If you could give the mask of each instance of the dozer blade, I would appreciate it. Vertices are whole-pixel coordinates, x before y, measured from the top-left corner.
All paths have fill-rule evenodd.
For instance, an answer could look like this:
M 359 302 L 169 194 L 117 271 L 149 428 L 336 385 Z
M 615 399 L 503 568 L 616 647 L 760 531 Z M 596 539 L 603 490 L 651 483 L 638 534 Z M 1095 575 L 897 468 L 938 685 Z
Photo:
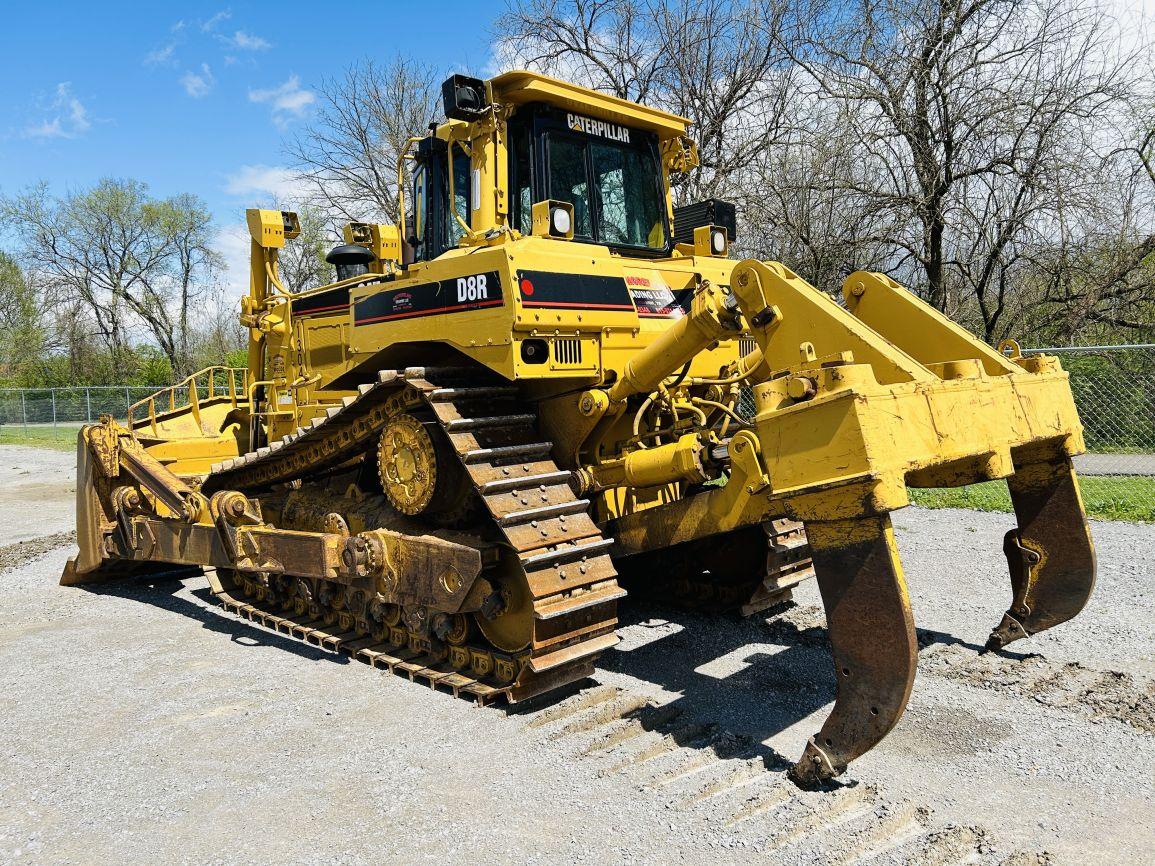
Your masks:
M 801 759 L 788 775 L 801 786 L 811 787 L 843 773 L 849 762 L 871 749 L 892 729 L 902 715 L 913 685 L 917 663 L 917 644 L 911 608 L 889 516 L 806 523 L 817 580 L 826 611 L 837 683 L 835 706 L 819 732 L 809 740 Z
M 987 650 L 997 650 L 1012 642 L 1048 629 L 1077 615 L 1087 603 L 1095 583 L 1096 557 L 1071 460 L 1065 457 L 1054 461 L 1035 463 L 1019 468 L 1007 481 L 1019 528 L 1006 533 L 1004 551 L 1008 560 L 1013 596 L 1012 604 L 988 639 Z

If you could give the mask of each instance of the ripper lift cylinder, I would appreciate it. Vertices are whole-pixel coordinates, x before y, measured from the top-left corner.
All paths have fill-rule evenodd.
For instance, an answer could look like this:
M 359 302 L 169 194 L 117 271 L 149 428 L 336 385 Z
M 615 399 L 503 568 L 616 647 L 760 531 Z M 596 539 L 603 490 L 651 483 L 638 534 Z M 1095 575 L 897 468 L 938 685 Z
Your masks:
M 739 324 L 734 297 L 713 286 L 707 286 L 694 297 L 689 314 L 678 321 L 659 336 L 647 347 L 628 361 L 620 377 L 608 390 L 610 402 L 619 403 L 636 394 L 651 393 L 666 378 L 688 363 L 729 329 L 738 330 Z

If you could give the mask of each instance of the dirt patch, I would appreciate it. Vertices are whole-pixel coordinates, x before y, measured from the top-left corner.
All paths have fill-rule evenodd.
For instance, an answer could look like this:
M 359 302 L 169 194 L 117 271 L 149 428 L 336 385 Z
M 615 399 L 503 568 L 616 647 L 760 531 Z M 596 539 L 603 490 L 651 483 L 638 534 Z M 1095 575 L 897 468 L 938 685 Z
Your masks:
M 6 571 L 23 565 L 35 560 L 47 553 L 64 546 L 75 543 L 76 535 L 75 531 L 66 531 L 0 547 L 0 571 Z
M 976 651 L 965 645 L 931 646 L 920 655 L 920 672 L 942 677 L 980 688 L 1007 693 L 1033 700 L 1041 704 L 1075 711 L 1093 720 L 1108 719 L 1121 722 L 1146 733 L 1155 733 L 1155 683 L 1125 672 L 1094 670 L 1076 662 L 1057 663 L 1041 656 L 1020 658 Z
M 920 650 L 919 673 L 1025 698 L 1043 705 L 1071 710 L 1095 721 L 1107 719 L 1121 722 L 1145 733 L 1155 733 L 1155 681 L 1135 674 L 1091 668 L 1077 662 L 1061 663 L 1033 654 L 987 652 L 938 632 L 919 629 L 918 636 Z M 824 646 L 829 642 L 824 611 L 813 605 L 796 605 L 763 625 L 769 640 L 786 645 Z M 761 667 L 756 673 L 767 678 L 771 673 Z M 769 679 L 761 685 L 779 685 Z

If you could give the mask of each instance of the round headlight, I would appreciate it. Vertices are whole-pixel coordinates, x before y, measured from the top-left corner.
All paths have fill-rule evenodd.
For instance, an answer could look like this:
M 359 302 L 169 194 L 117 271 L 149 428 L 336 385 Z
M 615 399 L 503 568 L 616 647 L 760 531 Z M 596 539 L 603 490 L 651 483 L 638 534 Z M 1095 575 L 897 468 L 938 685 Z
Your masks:
M 721 254 L 725 252 L 726 248 L 726 236 L 724 230 L 716 230 L 712 232 L 712 240 L 711 238 L 713 252 L 716 254 Z
M 569 234 L 571 227 L 571 220 L 569 212 L 564 208 L 554 208 L 551 215 L 552 226 L 554 234 L 564 236 Z

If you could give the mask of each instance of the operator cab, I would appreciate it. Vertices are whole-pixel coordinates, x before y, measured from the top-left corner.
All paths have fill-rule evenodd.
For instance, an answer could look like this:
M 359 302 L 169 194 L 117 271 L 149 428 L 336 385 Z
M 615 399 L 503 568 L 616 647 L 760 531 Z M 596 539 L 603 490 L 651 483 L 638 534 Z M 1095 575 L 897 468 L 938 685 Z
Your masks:
M 448 121 L 417 142 L 411 192 L 412 209 L 405 232 L 416 261 L 431 261 L 458 245 L 476 243 L 487 231 L 511 229 L 526 237 L 534 233 L 534 205 L 546 201 L 569 206 L 569 225 L 563 235 L 574 242 L 601 245 L 631 257 L 667 257 L 675 250 L 668 191 L 671 143 L 690 146 L 684 136 L 688 120 L 533 73 L 511 72 L 486 82 L 455 75 L 443 85 Z M 487 150 L 495 123 L 504 123 L 503 150 Z M 490 152 L 500 154 L 501 166 L 484 156 Z M 500 121 L 494 113 L 494 103 L 501 107 Z
M 532 233 L 532 203 L 549 199 L 572 204 L 574 241 L 604 245 L 634 255 L 668 255 L 671 249 L 666 199 L 656 134 L 569 112 L 542 103 L 521 106 L 508 124 L 512 226 L 524 236 Z

